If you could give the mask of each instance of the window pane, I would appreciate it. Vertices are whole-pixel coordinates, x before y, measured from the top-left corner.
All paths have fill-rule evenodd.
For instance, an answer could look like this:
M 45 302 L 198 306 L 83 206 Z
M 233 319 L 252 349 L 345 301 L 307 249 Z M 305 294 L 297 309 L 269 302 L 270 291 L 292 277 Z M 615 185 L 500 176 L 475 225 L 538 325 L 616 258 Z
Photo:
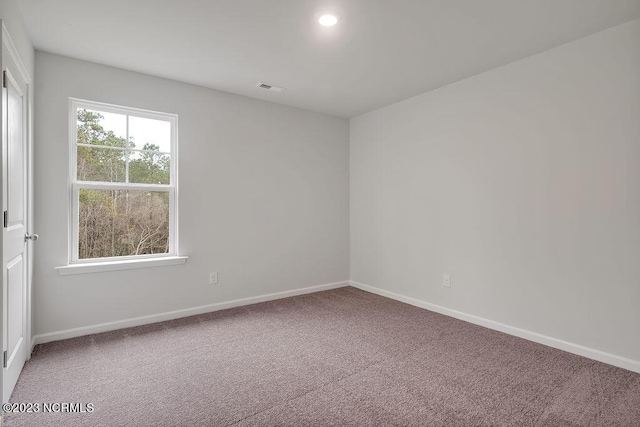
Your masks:
M 79 190 L 79 259 L 151 254 L 169 253 L 169 193 L 126 190 L 104 190 L 83 189 Z
M 125 182 L 126 176 L 126 152 L 122 149 L 114 149 L 93 147 L 77 146 L 77 179 L 81 181 L 123 182 Z
M 122 114 L 103 112 L 87 109 L 77 109 L 77 143 L 84 144 L 110 146 L 126 148 L 126 124 L 127 116 Z
M 167 121 L 157 120 L 131 116 L 129 118 L 129 138 L 133 148 L 144 150 L 152 150 L 169 153 L 171 150 L 171 123 Z
M 130 152 L 129 165 L 129 182 L 134 183 L 161 184 L 170 184 L 170 155 L 166 154 L 162 154 L 157 151 L 140 151 L 134 150 Z

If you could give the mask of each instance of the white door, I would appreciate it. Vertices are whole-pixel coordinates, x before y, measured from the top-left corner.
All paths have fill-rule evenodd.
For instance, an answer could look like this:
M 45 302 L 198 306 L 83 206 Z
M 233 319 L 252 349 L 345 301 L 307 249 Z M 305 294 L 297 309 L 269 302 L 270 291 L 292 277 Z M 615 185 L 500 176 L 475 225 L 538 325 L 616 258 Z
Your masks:
M 27 85 L 12 57 L 3 42 L 2 61 L 3 66 L 2 109 L 3 209 L 4 218 L 3 237 L 3 323 L 2 331 L 3 341 L 2 402 L 8 401 L 27 357 L 28 344 L 27 339 L 27 286 L 28 280 L 27 231 L 27 146 Z

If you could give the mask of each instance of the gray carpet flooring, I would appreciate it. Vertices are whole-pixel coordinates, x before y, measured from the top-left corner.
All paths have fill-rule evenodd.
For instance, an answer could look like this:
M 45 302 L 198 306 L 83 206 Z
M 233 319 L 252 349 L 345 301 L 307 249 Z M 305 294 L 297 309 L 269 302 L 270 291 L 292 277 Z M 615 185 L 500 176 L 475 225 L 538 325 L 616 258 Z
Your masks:
M 348 287 L 129 329 L 38 345 L 19 379 L 10 402 L 46 402 L 93 403 L 93 413 L 54 413 L 6 414 L 5 426 L 450 426 L 511 425 L 524 426 L 640 426 L 640 375 Z

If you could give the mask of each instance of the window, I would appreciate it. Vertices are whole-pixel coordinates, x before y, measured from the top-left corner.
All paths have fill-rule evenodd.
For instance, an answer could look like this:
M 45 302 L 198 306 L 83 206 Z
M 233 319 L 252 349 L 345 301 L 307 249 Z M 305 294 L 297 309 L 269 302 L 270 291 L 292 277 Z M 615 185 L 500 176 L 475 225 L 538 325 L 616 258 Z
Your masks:
M 70 99 L 71 172 L 71 232 L 70 263 L 88 263 L 173 257 L 177 255 L 177 172 L 177 115 L 161 113 L 80 100 Z

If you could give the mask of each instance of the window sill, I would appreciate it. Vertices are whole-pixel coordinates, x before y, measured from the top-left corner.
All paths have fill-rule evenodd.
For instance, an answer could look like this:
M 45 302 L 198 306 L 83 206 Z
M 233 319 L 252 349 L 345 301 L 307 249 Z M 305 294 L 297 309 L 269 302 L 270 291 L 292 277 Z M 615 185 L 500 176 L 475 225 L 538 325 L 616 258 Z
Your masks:
M 130 260 L 112 261 L 73 264 L 65 266 L 55 267 L 60 275 L 70 275 L 111 271 L 124 270 L 175 265 L 180 265 L 185 264 L 188 258 L 187 256 L 169 256 L 171 257 L 151 258 Z

